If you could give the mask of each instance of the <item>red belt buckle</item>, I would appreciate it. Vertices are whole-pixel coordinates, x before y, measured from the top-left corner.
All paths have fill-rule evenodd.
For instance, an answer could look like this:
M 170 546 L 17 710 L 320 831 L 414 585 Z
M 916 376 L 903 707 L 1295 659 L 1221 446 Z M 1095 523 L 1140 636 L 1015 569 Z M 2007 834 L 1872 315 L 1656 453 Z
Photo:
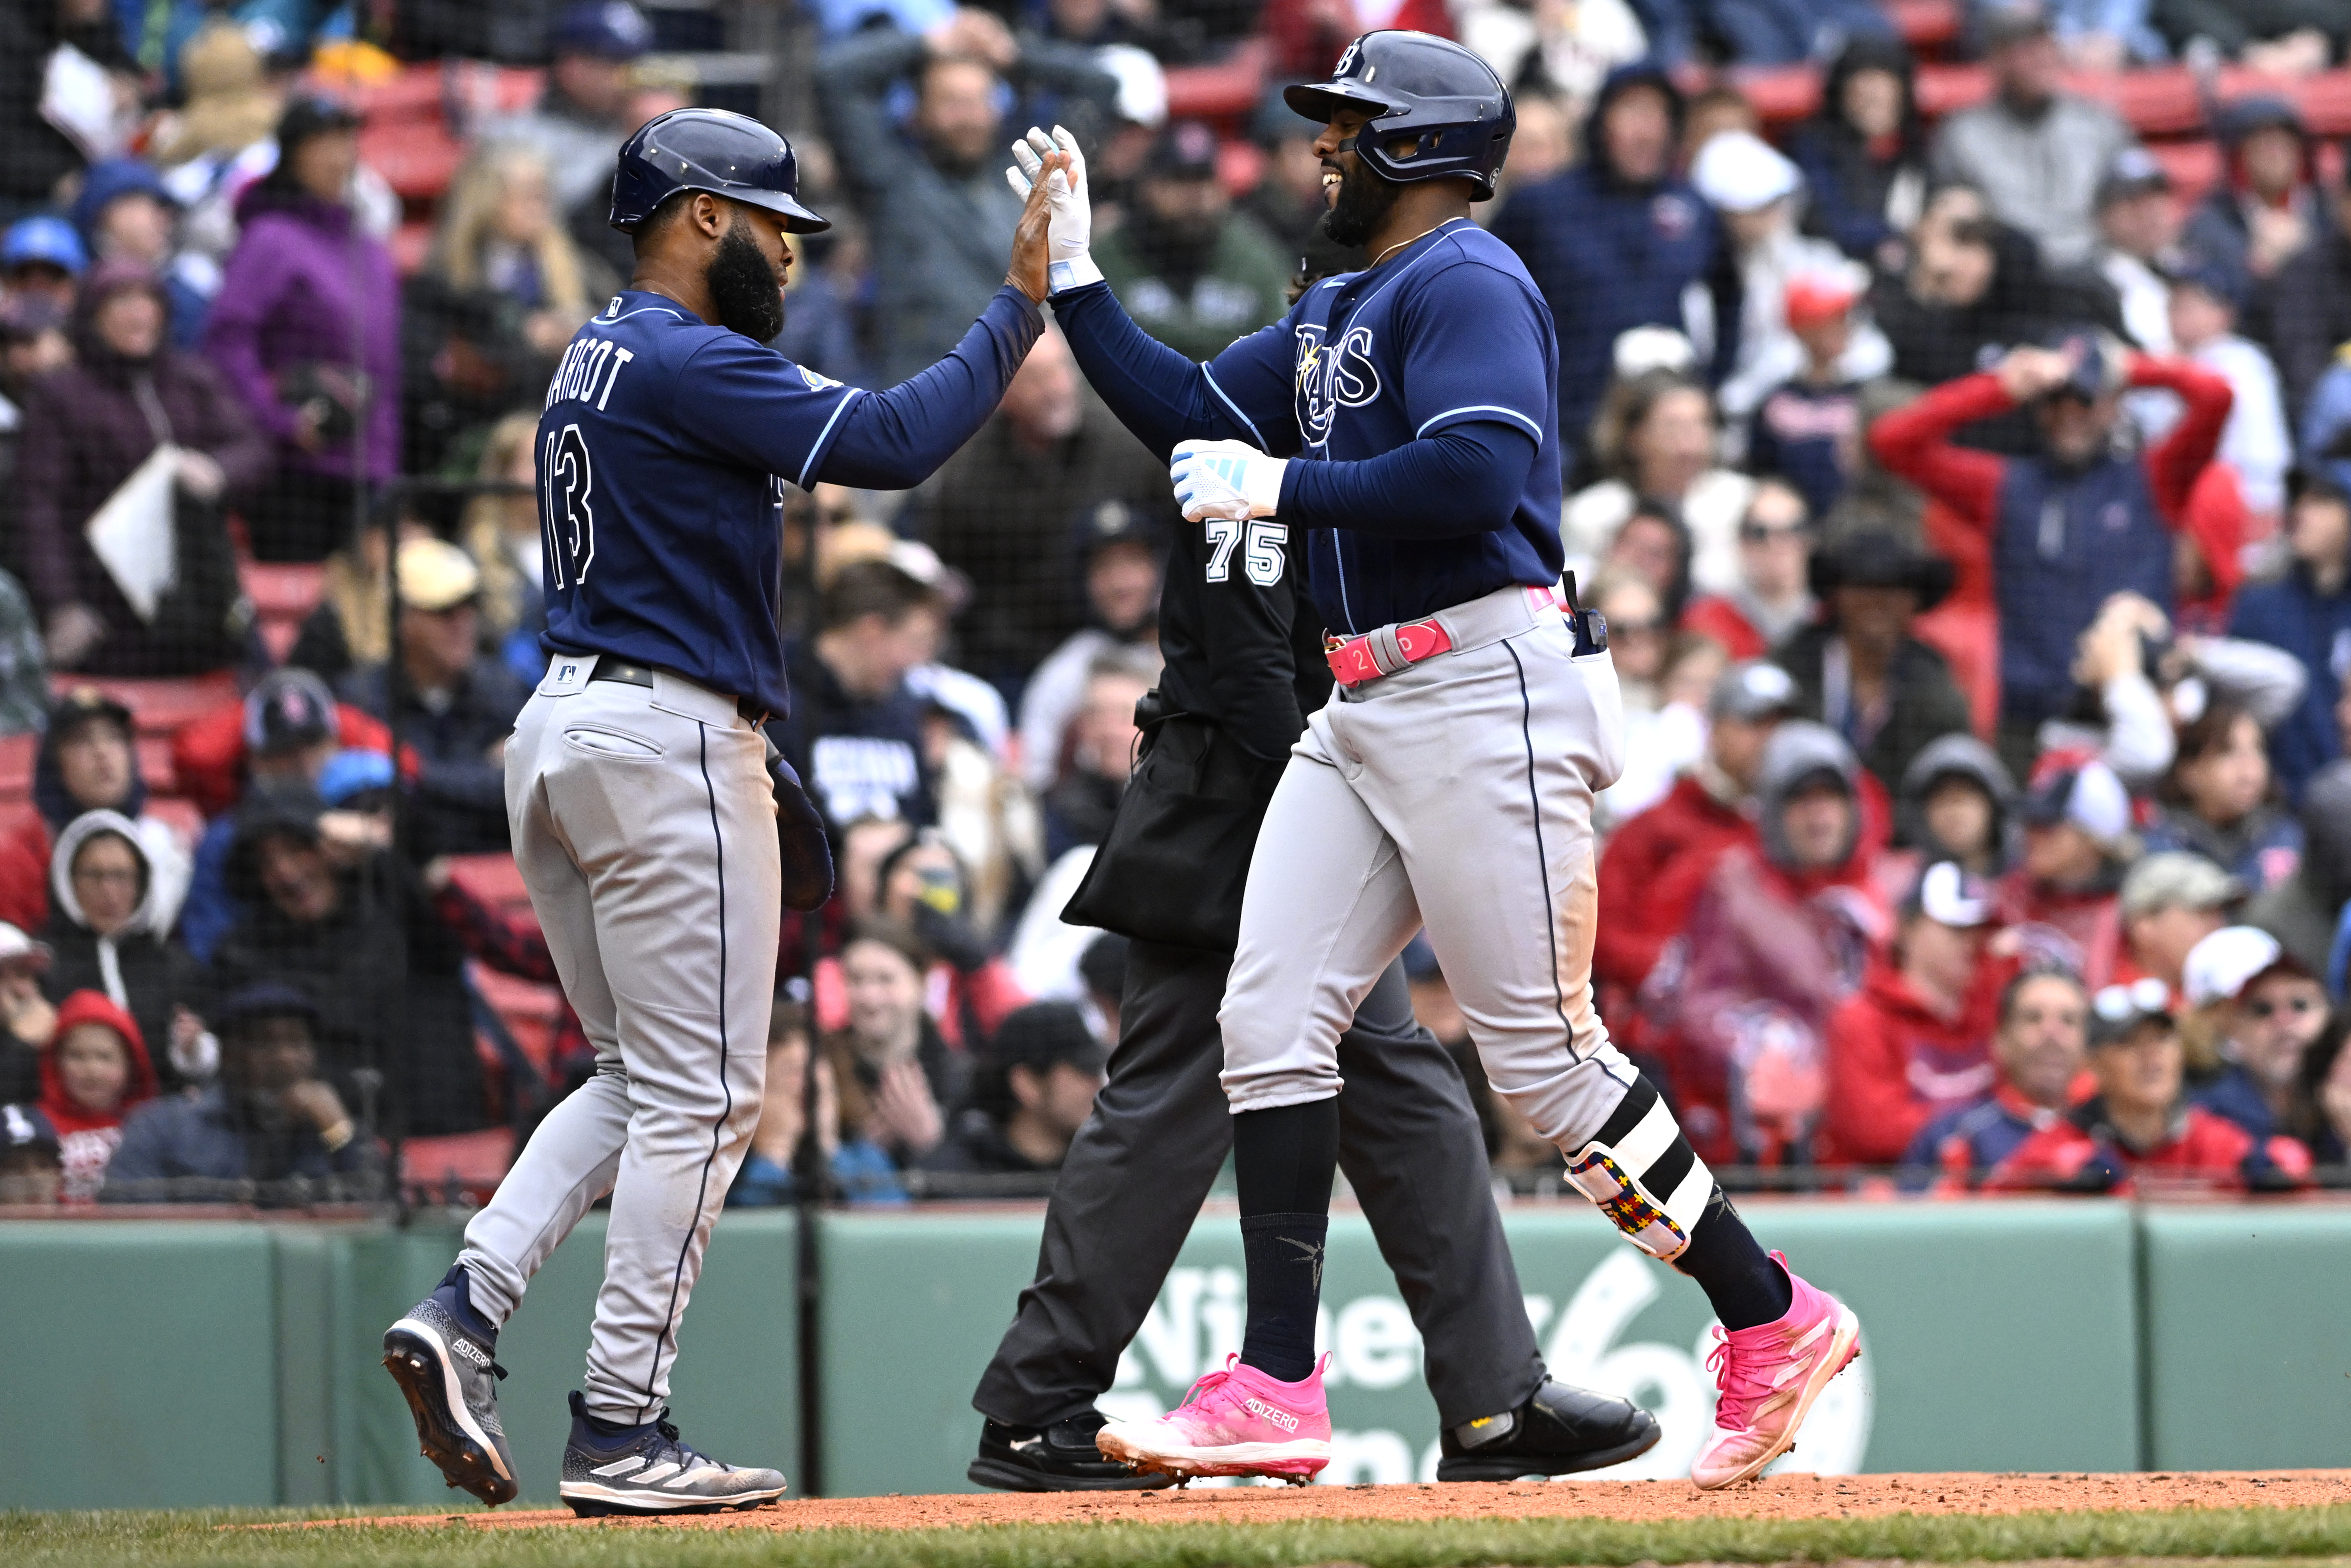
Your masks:
M 1433 619 L 1395 627 L 1393 636 L 1402 660 L 1390 669 L 1381 669 L 1373 643 L 1376 633 L 1344 639 L 1326 638 L 1326 661 L 1337 684 L 1351 689 L 1451 649 L 1450 637 L 1439 622 Z

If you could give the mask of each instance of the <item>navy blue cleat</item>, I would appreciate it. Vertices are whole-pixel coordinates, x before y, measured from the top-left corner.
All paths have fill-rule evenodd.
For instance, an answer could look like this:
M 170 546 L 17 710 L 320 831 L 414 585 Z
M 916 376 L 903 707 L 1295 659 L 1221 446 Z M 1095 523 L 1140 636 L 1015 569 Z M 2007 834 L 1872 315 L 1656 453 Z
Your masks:
M 573 1421 L 562 1464 L 559 1497 L 578 1516 L 692 1514 L 760 1508 L 780 1500 L 787 1488 L 786 1477 L 773 1469 L 735 1467 L 709 1458 L 684 1445 L 664 1409 L 662 1419 L 610 1436 L 600 1435 L 590 1424 L 582 1396 L 575 1390 L 569 1397 Z
M 464 1489 L 491 1506 L 513 1500 L 519 1487 L 496 1408 L 496 1383 L 507 1374 L 494 1360 L 495 1334 L 480 1332 L 481 1320 L 466 1301 L 463 1271 L 454 1267 L 439 1287 L 385 1332 L 383 1361 L 411 1407 L 423 1454 L 439 1468 L 450 1487 Z

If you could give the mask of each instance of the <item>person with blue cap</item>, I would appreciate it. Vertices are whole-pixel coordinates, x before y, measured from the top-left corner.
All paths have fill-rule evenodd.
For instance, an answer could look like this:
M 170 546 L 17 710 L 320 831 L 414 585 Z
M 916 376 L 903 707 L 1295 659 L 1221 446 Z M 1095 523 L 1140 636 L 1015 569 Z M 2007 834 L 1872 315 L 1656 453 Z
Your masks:
M 43 298 L 54 303 L 60 311 L 70 310 L 77 283 L 89 263 L 88 252 L 70 223 L 51 214 L 37 214 L 12 224 L 0 237 L 0 291 L 11 296 Z
M 213 295 L 217 292 L 222 277 L 216 261 L 179 245 L 180 201 L 168 190 L 160 172 L 142 159 L 124 157 L 103 161 L 89 169 L 72 209 L 72 222 L 94 261 L 129 260 L 152 270 L 162 281 L 169 307 L 171 346 L 189 351 L 199 344 Z
M 638 122 L 632 111 L 634 65 L 653 45 L 653 28 L 643 14 L 627 0 L 580 0 L 560 11 L 549 35 L 552 60 L 546 92 L 529 113 L 494 122 L 487 132 L 492 140 L 522 143 L 544 154 L 550 171 L 555 208 L 566 221 L 583 205 L 598 207 L 608 193 L 614 152 Z

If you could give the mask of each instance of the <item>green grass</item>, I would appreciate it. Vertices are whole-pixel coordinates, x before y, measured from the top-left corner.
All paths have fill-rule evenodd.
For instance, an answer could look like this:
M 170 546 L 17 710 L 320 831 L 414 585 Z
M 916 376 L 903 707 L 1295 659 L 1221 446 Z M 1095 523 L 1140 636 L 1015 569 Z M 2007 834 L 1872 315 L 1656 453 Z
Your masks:
M 324 1515 L 313 1510 L 0 1514 L 0 1561 L 15 1568 L 163 1568 L 176 1564 L 358 1568 L 730 1568 L 768 1563 L 823 1568 L 1202 1568 L 1357 1563 L 1371 1568 L 1452 1568 L 1456 1565 L 1823 1562 L 1858 1558 L 1971 1563 L 2058 1558 L 2214 1558 L 2289 1560 L 2351 1556 L 2351 1504 L 2304 1509 L 1877 1518 L 1782 1521 L 1726 1519 L 1638 1523 L 1558 1519 L 1406 1522 L 1305 1521 L 1248 1525 L 1104 1522 L 899 1531 L 845 1528 L 786 1533 L 761 1530 L 549 1529 L 477 1531 L 463 1524 L 348 1526 L 319 1531 L 256 1531 L 222 1527 Z

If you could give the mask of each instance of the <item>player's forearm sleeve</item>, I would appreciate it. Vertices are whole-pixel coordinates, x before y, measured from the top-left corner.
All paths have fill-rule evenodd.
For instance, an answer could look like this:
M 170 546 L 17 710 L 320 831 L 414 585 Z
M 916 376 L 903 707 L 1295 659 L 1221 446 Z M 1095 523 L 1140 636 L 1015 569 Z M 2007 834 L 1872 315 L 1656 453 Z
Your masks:
M 1098 283 L 1053 297 L 1055 317 L 1090 384 L 1132 433 L 1162 461 L 1168 459 L 1176 444 L 1187 439 L 1214 439 L 1237 434 L 1217 426 L 1209 386 L 1204 369 L 1145 333 L 1128 315 L 1107 283 Z
M 1455 425 L 1366 460 L 1350 463 L 1292 461 L 1285 473 L 1278 516 L 1292 526 L 1336 528 L 1387 538 L 1432 538 L 1473 535 L 1507 527 L 1520 498 L 1538 448 L 1531 436 L 1510 425 L 1482 422 Z
M 842 427 L 815 473 L 820 480 L 866 488 L 900 489 L 920 484 L 970 439 L 995 410 L 1028 351 L 1043 329 L 1043 318 L 1036 304 L 1009 285 L 1001 288 L 956 348 L 937 363 L 888 391 L 857 397 L 843 417 Z

